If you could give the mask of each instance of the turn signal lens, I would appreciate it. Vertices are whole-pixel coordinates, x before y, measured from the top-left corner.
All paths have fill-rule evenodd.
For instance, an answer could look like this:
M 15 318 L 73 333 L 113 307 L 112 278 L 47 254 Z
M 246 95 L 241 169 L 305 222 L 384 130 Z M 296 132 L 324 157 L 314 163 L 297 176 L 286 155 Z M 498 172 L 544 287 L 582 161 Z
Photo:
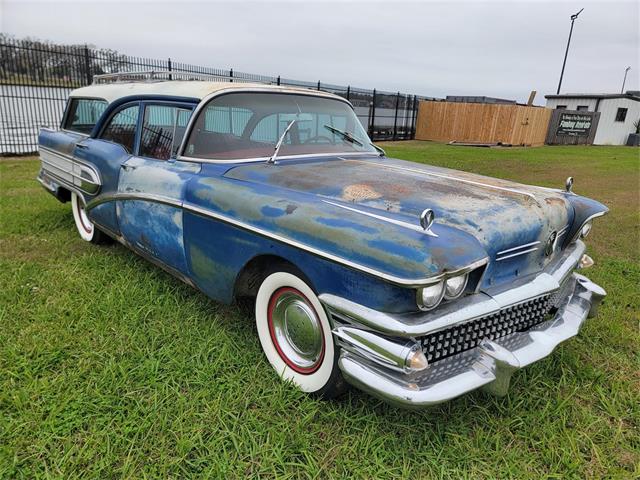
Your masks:
M 591 232 L 592 226 L 592 222 L 587 222 L 582 228 L 580 234 L 581 238 L 586 238 L 589 234 Z
M 425 287 L 418 291 L 418 301 L 419 307 L 423 310 L 429 310 L 435 307 L 439 304 L 443 297 L 444 291 L 444 282 L 440 281 L 438 283 Z
M 406 366 L 409 370 L 414 371 L 420 371 L 425 369 L 428 365 L 427 359 L 422 350 L 418 348 L 410 352 L 405 361 Z
M 447 299 L 454 299 L 460 296 L 463 292 L 467 284 L 468 280 L 468 274 L 451 277 L 446 280 L 444 297 Z
M 583 269 L 588 268 L 594 265 L 594 263 L 593 259 L 589 256 L 585 254 L 584 253 L 578 264 L 578 269 Z

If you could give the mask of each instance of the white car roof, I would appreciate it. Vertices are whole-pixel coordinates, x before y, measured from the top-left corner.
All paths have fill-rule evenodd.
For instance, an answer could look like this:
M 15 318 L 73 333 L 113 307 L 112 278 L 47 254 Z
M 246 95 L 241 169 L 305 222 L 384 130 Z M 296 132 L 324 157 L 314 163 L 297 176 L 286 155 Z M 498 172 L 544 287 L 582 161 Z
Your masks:
M 70 97 L 100 98 L 105 100 L 109 103 L 124 97 L 139 95 L 150 95 L 184 97 L 202 99 L 213 93 L 224 90 L 235 91 L 248 90 L 255 91 L 273 91 L 285 93 L 302 93 L 345 100 L 338 96 L 330 93 L 310 89 L 285 86 L 270 85 L 258 83 L 234 82 L 222 82 L 191 80 L 187 81 L 156 81 L 134 82 L 120 82 L 87 86 L 72 91 Z

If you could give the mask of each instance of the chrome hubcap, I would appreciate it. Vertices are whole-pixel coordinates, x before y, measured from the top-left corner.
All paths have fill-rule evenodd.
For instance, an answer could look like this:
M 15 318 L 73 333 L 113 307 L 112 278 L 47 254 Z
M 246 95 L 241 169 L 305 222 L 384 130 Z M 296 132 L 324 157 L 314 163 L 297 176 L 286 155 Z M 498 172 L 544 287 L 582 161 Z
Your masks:
M 320 363 L 324 350 L 324 345 L 322 329 L 317 314 L 305 297 L 294 289 L 285 288 L 274 293 L 270 304 L 269 317 L 272 336 L 280 355 L 291 368 L 302 373 L 309 373 Z

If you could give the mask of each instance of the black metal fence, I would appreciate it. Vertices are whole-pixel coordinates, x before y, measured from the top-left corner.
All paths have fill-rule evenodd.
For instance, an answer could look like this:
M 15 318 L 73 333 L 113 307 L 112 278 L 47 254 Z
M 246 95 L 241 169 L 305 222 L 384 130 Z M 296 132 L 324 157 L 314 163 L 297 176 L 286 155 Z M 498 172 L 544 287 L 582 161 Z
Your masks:
M 340 95 L 352 103 L 359 119 L 374 140 L 401 140 L 414 138 L 415 132 L 418 101 L 427 98 L 408 94 L 333 85 L 319 81 L 309 82 L 247 73 L 181 63 L 169 59 L 163 60 L 126 56 L 111 50 L 91 48 L 87 46 L 63 46 L 28 40 L 17 40 L 0 35 L 0 155 L 33 153 L 37 151 L 37 135 L 40 127 L 58 128 L 69 92 L 73 89 L 91 84 L 95 75 L 120 72 L 161 71 L 174 71 L 188 74 L 213 76 L 227 82 L 251 82 L 295 86 L 326 91 Z

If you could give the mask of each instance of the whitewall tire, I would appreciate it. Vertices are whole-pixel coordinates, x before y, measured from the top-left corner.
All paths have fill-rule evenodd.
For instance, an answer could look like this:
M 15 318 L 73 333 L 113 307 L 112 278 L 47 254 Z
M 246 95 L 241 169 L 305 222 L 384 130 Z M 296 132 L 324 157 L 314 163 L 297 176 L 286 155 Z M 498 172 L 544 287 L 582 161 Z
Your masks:
M 98 230 L 88 217 L 84 207 L 84 202 L 76 193 L 72 192 L 71 195 L 71 201 L 74 220 L 78 233 L 83 240 L 93 243 L 105 243 L 109 238 L 102 232 Z
M 269 362 L 282 379 L 291 381 L 303 391 L 329 397 L 337 395 L 342 389 L 343 381 L 337 366 L 337 351 L 333 341 L 330 324 L 324 309 L 314 292 L 301 278 L 287 271 L 276 271 L 265 278 L 260 287 L 257 295 L 255 312 L 257 329 L 262 348 Z

